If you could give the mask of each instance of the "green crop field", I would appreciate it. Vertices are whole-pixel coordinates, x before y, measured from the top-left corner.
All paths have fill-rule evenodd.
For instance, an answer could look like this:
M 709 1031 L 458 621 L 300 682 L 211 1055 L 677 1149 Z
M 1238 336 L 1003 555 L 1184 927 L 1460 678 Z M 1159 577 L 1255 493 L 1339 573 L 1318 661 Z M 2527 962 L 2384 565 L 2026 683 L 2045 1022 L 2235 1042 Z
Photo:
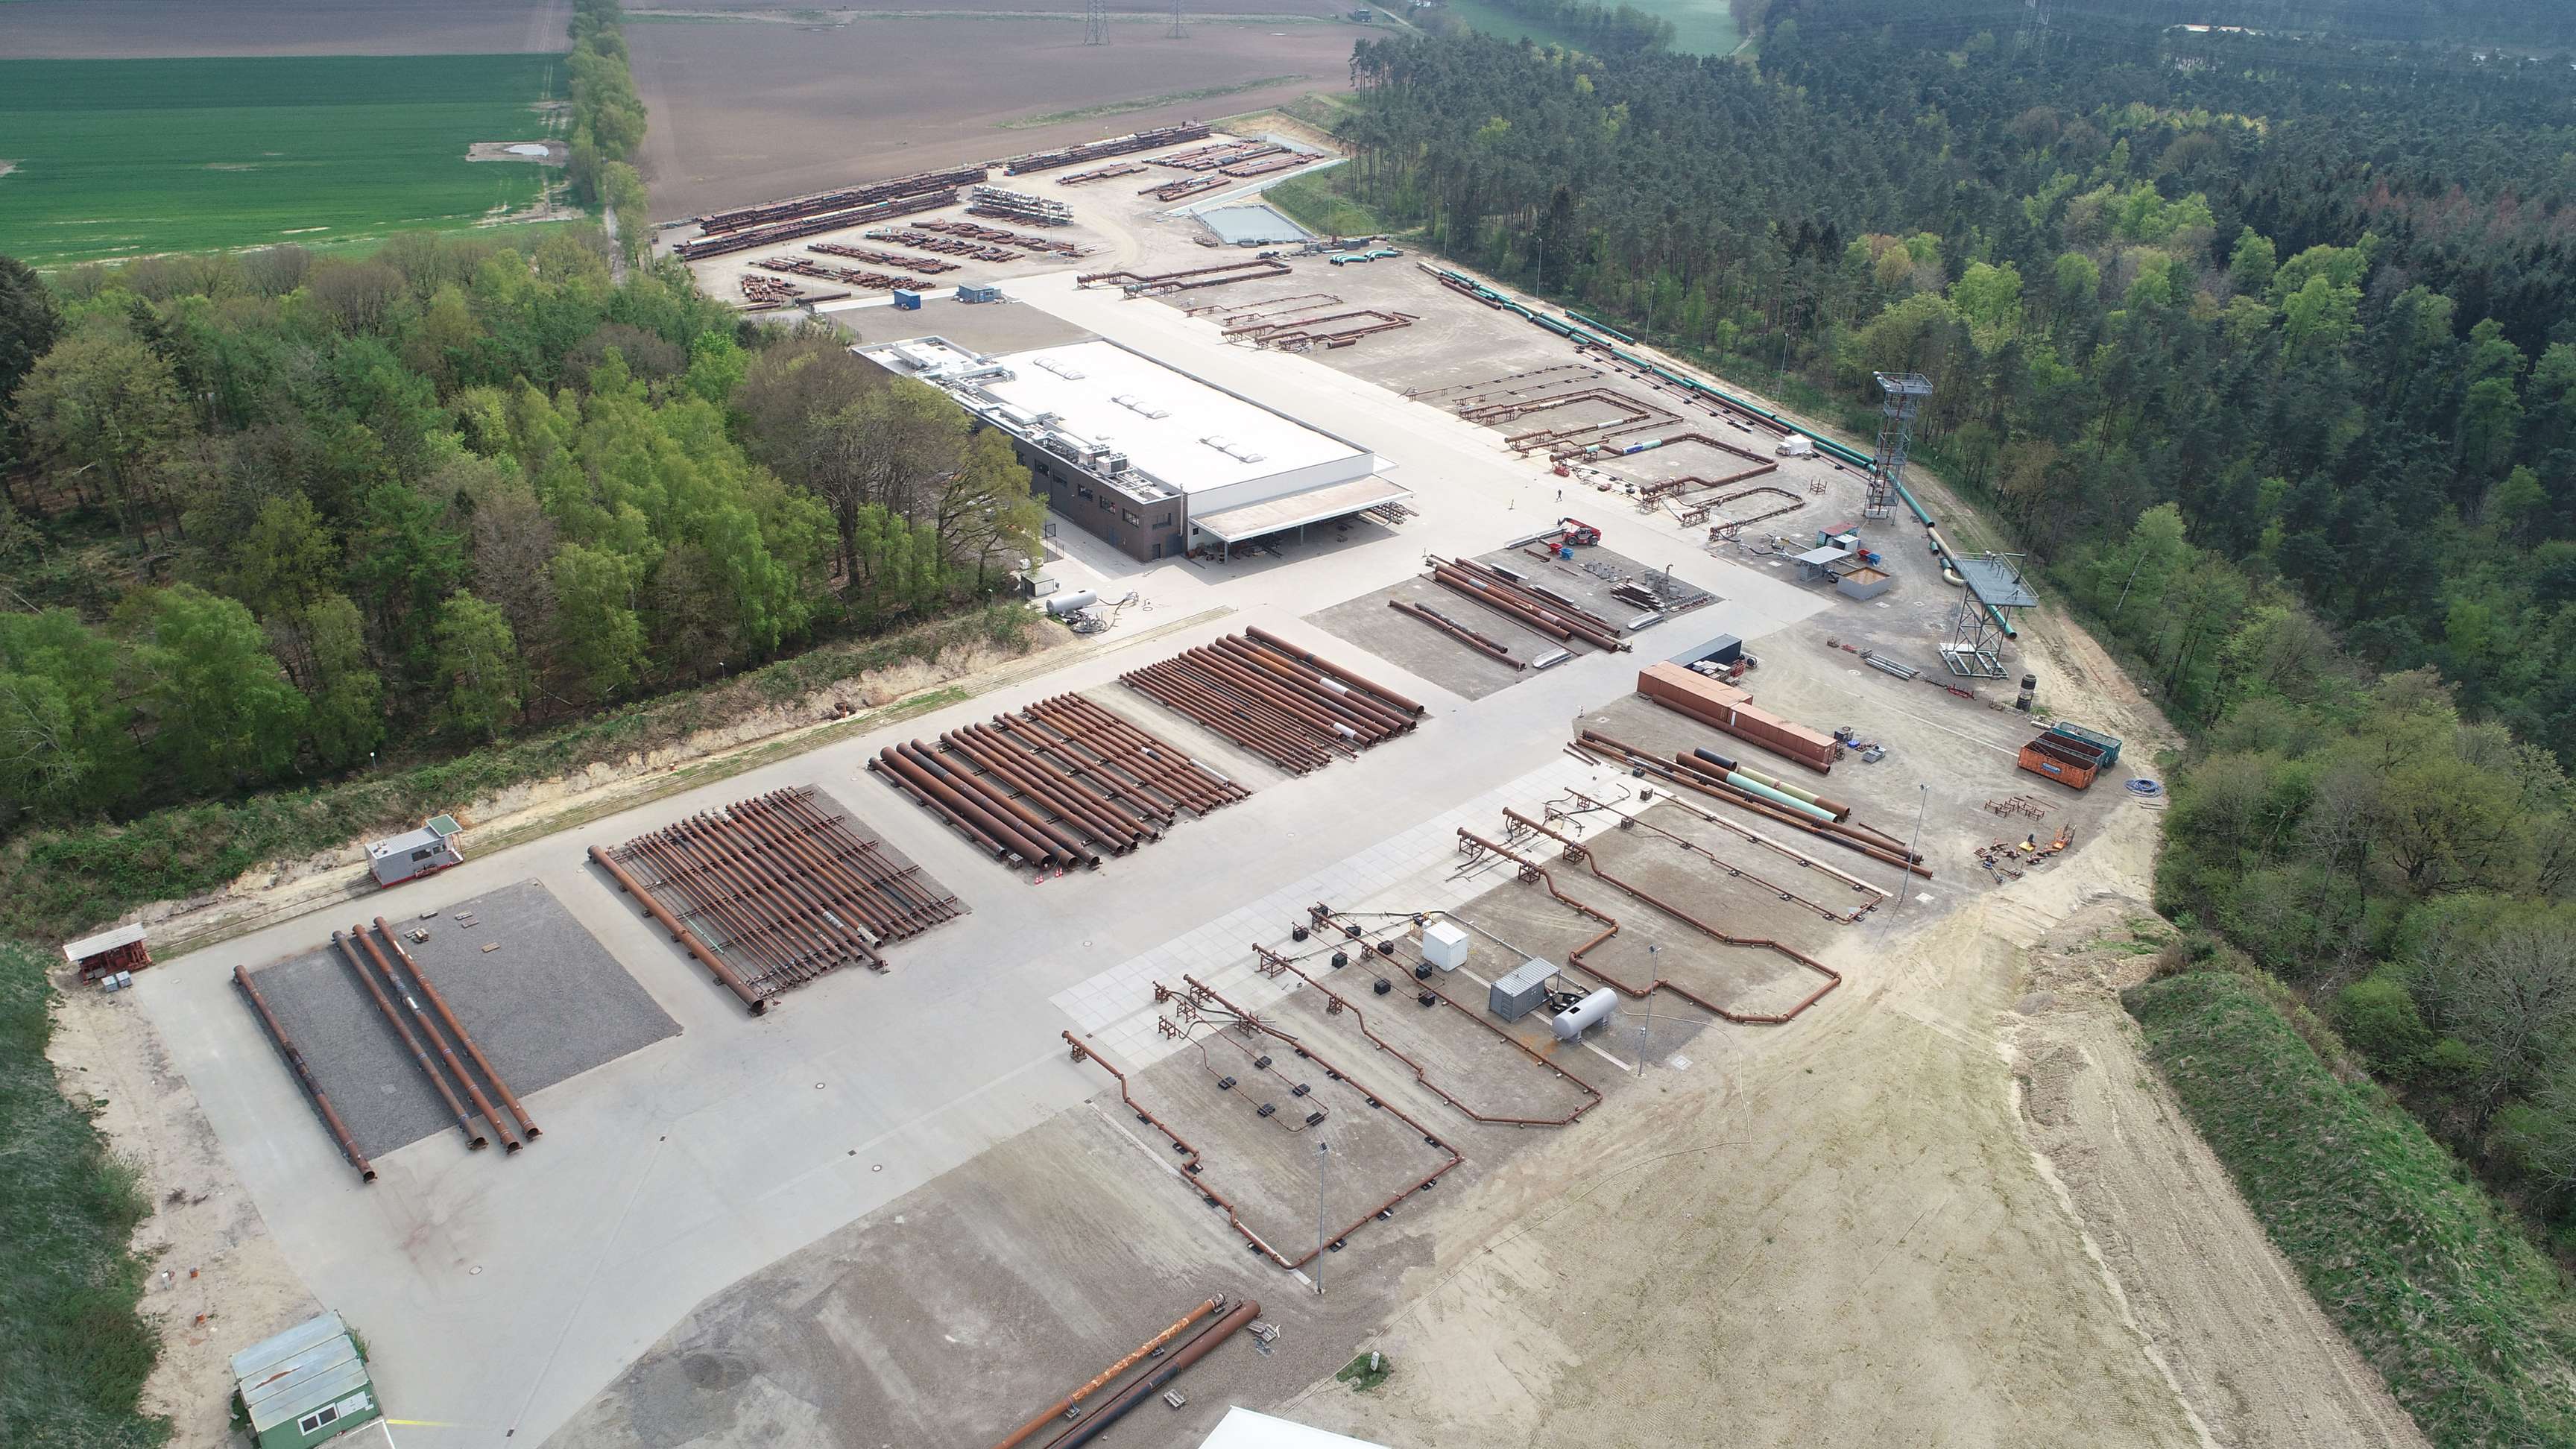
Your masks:
M 1624 0 L 1636 9 L 1672 21 L 1677 30 L 1672 49 L 1678 53 L 1723 55 L 1734 51 L 1741 40 L 1726 0 Z M 1571 40 L 1544 23 L 1523 18 L 1485 0 L 1446 0 L 1447 7 L 1474 29 L 1508 39 L 1527 38 L 1537 43 L 1567 45 Z M 1604 0 L 1614 10 L 1623 0 Z
M 326 247 L 413 228 L 454 229 L 472 225 L 498 208 L 524 210 L 561 171 L 532 163 L 466 161 L 469 143 L 530 141 L 550 136 L 555 114 L 535 107 L 566 89 L 564 58 L 540 53 L 484 56 L 294 57 L 0 61 L 0 250 L 42 267 L 174 251 L 238 248 L 286 242 Z

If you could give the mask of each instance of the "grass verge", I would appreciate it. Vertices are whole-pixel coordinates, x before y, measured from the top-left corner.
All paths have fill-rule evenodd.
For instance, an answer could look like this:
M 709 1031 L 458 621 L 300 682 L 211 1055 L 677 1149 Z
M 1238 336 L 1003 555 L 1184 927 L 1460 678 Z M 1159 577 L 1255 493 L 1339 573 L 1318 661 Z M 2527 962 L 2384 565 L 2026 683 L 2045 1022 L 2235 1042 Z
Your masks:
M 151 1211 L 131 1169 L 108 1154 L 87 1113 L 63 1097 L 45 1050 L 51 1031 L 49 954 L 19 943 L 0 940 L 0 1442 L 105 1449 L 161 1445 L 168 1438 L 168 1422 L 138 1413 L 138 1397 L 158 1355 L 157 1338 L 136 1312 L 147 1269 L 129 1250 L 131 1233 Z
M 534 140 L 548 134 L 548 118 L 533 107 L 567 84 L 561 55 L 239 57 L 103 60 L 0 60 L 0 157 L 16 164 L 0 182 L 0 251 L 45 267 L 176 251 L 220 250 L 289 242 L 319 246 L 411 228 L 454 229 L 530 205 L 556 170 L 531 164 L 467 162 L 470 142 Z
M 2125 1003 L 2145 1028 L 2149 1052 L 2267 1230 L 2312 1293 L 2433 1442 L 2445 1446 L 2576 1443 L 2576 1305 L 2558 1271 L 2483 1194 L 2414 1119 L 2370 1087 L 2343 1083 L 2254 985 L 2231 973 L 2205 972 L 2156 980 L 2128 992 Z
M 1014 119 L 1001 123 L 1000 129 L 1011 130 L 1036 128 L 1050 125 L 1105 117 L 1248 92 L 1308 80 L 1303 72 L 1255 79 L 1233 84 L 1145 96 L 1096 106 Z
M 262 863 L 312 854 L 368 834 L 415 826 L 422 819 L 517 785 L 611 763 L 676 742 L 699 729 L 722 726 L 861 675 L 965 645 L 1016 646 L 1036 625 L 1025 606 L 1004 603 L 879 639 L 823 646 L 715 685 L 622 707 L 560 728 L 411 768 L 390 770 L 338 784 L 176 807 L 124 824 L 37 831 L 17 839 L 0 856 L 0 935 L 58 940 L 141 905 L 213 891 Z
M 1361 236 L 1383 234 L 1390 229 L 1379 213 L 1341 190 L 1336 180 L 1350 168 L 1346 165 L 1311 175 L 1281 182 L 1265 190 L 1261 197 L 1312 232 L 1331 236 Z

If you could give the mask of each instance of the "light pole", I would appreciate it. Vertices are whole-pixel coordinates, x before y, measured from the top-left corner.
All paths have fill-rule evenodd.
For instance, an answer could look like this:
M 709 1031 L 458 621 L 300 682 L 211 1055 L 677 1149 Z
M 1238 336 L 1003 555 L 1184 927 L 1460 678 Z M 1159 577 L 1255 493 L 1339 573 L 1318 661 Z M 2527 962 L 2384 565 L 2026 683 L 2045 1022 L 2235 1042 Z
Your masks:
M 1328 1142 L 1319 1140 L 1316 1146 L 1318 1170 L 1318 1202 L 1315 1268 L 1315 1292 L 1320 1298 L 1325 1292 L 1324 1256 L 1326 1251 L 1327 1213 L 1327 1190 L 1330 1150 Z
M 1886 940 L 1910 883 L 1911 864 L 1916 858 L 1925 810 L 1928 805 L 1928 783 L 1918 783 L 1918 816 L 1906 854 L 1906 860 L 1900 867 L 1896 894 L 1891 898 L 1889 915 L 1881 930 L 1882 945 Z
M 1646 1067 L 1653 1021 L 1654 984 L 1659 978 L 1659 974 L 1653 970 L 1653 958 L 1659 954 L 1660 946 L 1649 942 L 1650 968 L 1650 984 L 1645 997 L 1645 1010 L 1642 1024 L 1636 1073 L 1641 1079 Z

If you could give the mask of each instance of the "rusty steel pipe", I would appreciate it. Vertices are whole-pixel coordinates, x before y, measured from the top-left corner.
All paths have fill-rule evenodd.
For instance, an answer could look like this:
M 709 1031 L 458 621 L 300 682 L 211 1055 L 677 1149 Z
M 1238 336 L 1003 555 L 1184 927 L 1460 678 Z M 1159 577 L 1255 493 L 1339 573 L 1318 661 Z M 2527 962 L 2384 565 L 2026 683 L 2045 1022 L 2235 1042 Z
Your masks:
M 822 908 L 836 913 L 844 908 L 861 917 L 880 942 L 910 936 L 932 924 L 914 902 L 865 875 L 854 863 L 827 849 L 808 833 L 809 828 L 771 797 L 764 796 L 732 806 L 728 814 L 740 832 L 754 842 L 785 855 L 821 886 L 811 891 L 822 900 Z
M 889 768 L 917 790 L 929 792 L 954 811 L 975 822 L 988 835 L 1002 843 L 1008 856 L 1042 871 L 1053 855 L 1016 829 L 959 794 L 925 770 L 899 745 L 887 747 L 879 756 Z
M 1695 792 L 1769 819 L 1804 831 L 1929 880 L 1934 873 L 1919 864 L 1904 860 L 1900 852 L 1883 849 L 1863 840 L 1825 830 L 1822 822 L 1796 815 L 1706 777 L 1663 762 L 1624 743 L 1590 730 L 1583 730 L 1575 746 L 1593 754 L 1654 773 L 1666 783 Z
M 1372 745 L 1401 732 L 1395 723 L 1370 710 L 1329 697 L 1317 695 L 1278 674 L 1227 651 L 1211 648 L 1183 656 L 1201 671 L 1267 703 L 1302 722 L 1336 733 L 1356 735 Z
M 809 831 L 825 834 L 837 831 L 848 838 L 851 847 L 846 858 L 858 875 L 875 882 L 891 898 L 904 902 L 921 929 L 953 919 L 960 913 L 958 899 L 926 875 L 918 865 L 895 866 L 880 852 L 879 843 L 841 828 L 836 817 L 828 817 L 812 803 L 813 787 L 801 787 L 769 797 L 781 817 L 803 825 Z
M 1626 651 L 1630 646 L 1615 635 L 1568 617 L 1567 612 L 1542 601 L 1536 596 L 1509 589 L 1498 580 L 1481 579 L 1446 565 L 1435 565 L 1433 572 L 1435 580 L 1513 617 L 1530 621 L 1606 652 Z
M 1124 716 L 1077 695 L 1065 695 L 1044 703 L 1059 716 L 1049 721 L 1050 727 L 1062 729 L 1066 721 L 1089 724 L 1082 738 L 1086 748 L 1111 750 L 1122 767 L 1134 773 L 1150 763 L 1154 776 L 1168 779 L 1163 794 L 1183 788 L 1219 807 L 1248 797 L 1249 791 L 1226 776 L 1131 722 Z
M 1616 639 L 1620 628 L 1616 622 L 1564 599 L 1559 598 L 1535 585 L 1506 575 L 1503 571 L 1469 558 L 1452 558 L 1450 566 L 1471 577 L 1482 579 L 1533 605 L 1547 608 L 1583 627 Z
M 411 1009 L 422 1030 L 442 1060 L 462 1085 L 475 1110 L 501 1136 L 506 1153 L 517 1153 L 525 1145 L 510 1123 L 497 1111 L 450 1044 L 433 1015 L 419 1004 L 405 989 L 386 955 L 361 924 L 352 927 L 348 935 L 362 946 L 394 993 Z
M 1239 722 L 1246 729 L 1300 749 L 1309 749 L 1328 764 L 1333 751 L 1356 755 L 1356 731 L 1345 734 L 1285 710 L 1239 688 L 1229 689 L 1221 678 L 1185 656 L 1152 668 L 1163 674 L 1174 689 L 1201 697 L 1203 705 Z
M 1051 798 L 1059 799 L 1097 827 L 1128 840 L 1130 848 L 1159 837 L 1160 833 L 1145 817 L 1102 794 L 1080 772 L 1052 758 L 1023 739 L 995 725 L 975 725 L 957 733 L 975 752 L 1004 762 L 1044 786 Z
M 1064 772 L 1068 788 L 1094 801 L 1108 818 L 1128 822 L 1146 838 L 1159 838 L 1175 819 L 1183 801 L 1178 795 L 1151 787 L 1141 775 L 1114 764 L 1099 750 L 1083 746 L 1052 725 L 1042 725 L 1033 717 L 996 716 L 988 735 L 999 746 L 1003 740 L 1037 760 Z
M 375 928 L 474 1063 L 491 1085 L 495 1094 L 507 1108 L 526 1138 L 532 1140 L 543 1134 L 452 1010 L 443 995 L 402 945 L 386 919 L 380 915 L 373 919 Z
M 1057 763 L 1078 768 L 1105 790 L 1113 792 L 1122 809 L 1146 817 L 1159 832 L 1177 823 L 1182 810 L 1200 814 L 1228 801 L 1200 777 L 1177 768 L 1170 757 L 1137 753 L 1133 746 L 1083 714 L 1054 702 L 1043 702 L 1014 717 L 997 717 L 998 726 Z
M 1219 639 L 1208 648 L 1215 655 L 1256 671 L 1259 676 L 1293 698 L 1315 701 L 1330 710 L 1377 728 L 1381 739 L 1412 730 L 1416 720 L 1363 693 L 1340 685 L 1273 652 L 1235 636 Z
M 601 847 L 594 845 L 588 849 L 591 859 L 609 873 L 620 889 L 636 898 L 688 953 L 703 965 L 755 1015 L 764 1014 L 769 1004 L 765 997 L 757 993 L 710 947 L 684 925 Z
M 1500 662 L 1512 664 L 1516 670 L 1526 670 L 1527 664 L 1512 657 L 1508 648 L 1490 637 L 1467 628 L 1429 608 L 1407 601 L 1389 599 L 1388 604 L 1391 609 L 1425 623 Z
M 1229 635 L 1210 646 L 1217 654 L 1255 670 L 1299 698 L 1311 699 L 1334 711 L 1372 723 L 1381 731 L 1380 739 L 1411 731 L 1419 721 L 1370 694 L 1350 687 L 1249 640 Z
M 1607 651 L 1611 646 L 1598 634 L 1535 604 L 1528 603 L 1489 584 L 1478 581 L 1444 565 L 1438 565 L 1432 571 L 1433 581 L 1489 609 L 1568 643 L 1578 642 Z
M 733 901 L 716 890 L 696 865 L 678 852 L 659 832 L 634 839 L 627 848 L 633 856 L 651 867 L 660 885 L 685 906 L 692 917 L 711 922 L 724 936 L 727 949 L 737 951 L 760 966 L 759 980 L 796 972 L 802 958 L 782 943 L 769 939 Z
M 1300 697 L 1234 661 L 1211 651 L 1183 656 L 1174 663 L 1194 672 L 1205 685 L 1271 711 L 1294 726 L 1331 738 L 1375 744 L 1389 733 L 1359 716 L 1344 716 L 1315 701 Z
M 1051 861 L 1061 868 L 1077 863 L 1097 867 L 1100 859 L 1068 834 L 1041 820 L 1027 806 L 974 784 L 969 776 L 940 761 L 918 738 L 898 747 L 916 765 L 963 798 L 1019 831 L 1031 843 L 1041 848 L 1041 864 Z
M 1025 828 L 1021 823 L 962 792 L 928 761 L 916 742 L 902 742 L 891 747 L 898 765 L 909 768 L 916 780 L 945 793 L 946 797 L 1012 845 L 1029 865 L 1042 869 L 1051 864 L 1062 865 L 1053 846 Z
M 378 1175 L 353 1138 L 301 1052 L 278 1021 L 246 969 L 238 964 L 232 978 L 248 999 L 295 1076 L 311 1098 L 341 1151 L 358 1173 L 363 1184 L 376 1182 Z
M 1080 863 L 1096 869 L 1102 860 L 1084 832 L 1059 820 L 1049 820 L 1039 807 L 1046 802 L 1024 788 L 1016 798 L 1000 787 L 1019 785 L 1007 775 L 976 775 L 937 758 L 939 754 L 915 739 L 912 747 L 950 774 L 952 786 L 1016 820 L 1038 837 L 1052 844 L 1069 863 Z
M 335 929 L 333 940 L 383 1014 L 458 1121 L 471 1149 L 488 1148 L 489 1138 L 474 1127 L 470 1112 L 441 1074 L 345 934 Z
M 829 972 L 854 959 L 876 970 L 884 967 L 864 926 L 842 920 L 828 897 L 806 879 L 746 847 L 733 833 L 729 817 L 722 825 L 702 817 L 664 831 L 665 843 L 701 873 L 701 882 L 728 891 L 727 903 L 751 924 L 756 938 L 779 943 L 808 978 Z
M 1325 767 L 1331 761 L 1328 752 L 1300 741 L 1292 742 L 1273 729 L 1256 723 L 1245 709 L 1173 677 L 1159 665 L 1121 676 L 1122 682 L 1291 773 L 1301 774 Z
M 1210 1314 L 1221 1310 L 1228 1299 L 1220 1293 L 1203 1301 L 1159 1333 L 999 1441 L 994 1449 L 1014 1449 L 1057 1420 L 1071 1415 L 1082 1400 L 1123 1374 L 1138 1362 L 1152 1355 Z
M 1114 853 L 1130 852 L 1142 841 L 1142 832 L 1115 824 L 1094 810 L 1090 804 L 1059 788 L 1055 779 L 1029 767 L 1037 758 L 1014 746 L 1006 753 L 996 749 L 989 740 L 961 731 L 941 735 L 940 748 L 979 766 L 985 773 L 1043 804 L 1090 840 L 1107 846 Z
M 744 899 L 742 889 L 729 877 L 686 847 L 669 829 L 639 838 L 633 846 L 654 861 L 657 873 L 673 889 L 696 904 L 698 914 L 714 916 L 727 934 L 727 945 L 763 960 L 770 968 L 800 982 L 821 974 L 811 968 L 838 943 L 790 934 L 755 914 Z
M 1337 665 L 1258 626 L 1246 628 L 1246 636 L 1268 646 L 1295 661 L 1332 676 L 1345 684 L 1364 691 L 1408 715 L 1419 716 L 1426 712 L 1424 706 Z
M 757 797 L 728 806 L 724 816 L 743 856 L 763 859 L 769 874 L 807 910 L 827 917 L 852 916 L 877 945 L 917 931 L 910 910 L 861 877 L 836 855 L 815 848 L 797 823 L 770 808 L 769 797 Z M 773 852 L 786 861 L 768 859 Z
M 1245 1300 L 1218 1322 L 1203 1331 L 1102 1406 L 1098 1411 L 1049 1444 L 1044 1449 L 1077 1449 L 1108 1429 L 1137 1404 L 1143 1402 L 1259 1316 L 1260 1306 L 1258 1300 Z
M 925 787 L 916 785 L 894 765 L 889 747 L 868 760 L 867 767 L 899 791 L 946 820 L 950 825 L 997 859 L 1010 860 L 1019 858 L 1009 845 L 936 797 Z

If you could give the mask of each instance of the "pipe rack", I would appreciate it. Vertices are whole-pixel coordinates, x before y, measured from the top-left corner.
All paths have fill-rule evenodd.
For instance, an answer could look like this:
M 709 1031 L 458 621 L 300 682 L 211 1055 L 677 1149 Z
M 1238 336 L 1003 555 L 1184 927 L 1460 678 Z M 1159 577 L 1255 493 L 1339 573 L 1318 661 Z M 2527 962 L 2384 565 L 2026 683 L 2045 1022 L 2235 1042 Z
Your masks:
M 1121 682 L 1293 774 L 1303 774 L 1412 730 L 1423 707 L 1257 628 L 1121 675 Z
M 813 787 L 801 786 L 742 801 L 593 854 L 757 1014 L 769 997 L 855 962 L 880 971 L 886 969 L 879 947 L 920 933 L 962 913 L 957 899 L 910 862 L 897 862 L 851 820 L 816 803 Z M 680 922 L 683 916 L 714 935 L 715 945 Z M 722 959 L 728 953 L 752 969 L 746 976 Z

